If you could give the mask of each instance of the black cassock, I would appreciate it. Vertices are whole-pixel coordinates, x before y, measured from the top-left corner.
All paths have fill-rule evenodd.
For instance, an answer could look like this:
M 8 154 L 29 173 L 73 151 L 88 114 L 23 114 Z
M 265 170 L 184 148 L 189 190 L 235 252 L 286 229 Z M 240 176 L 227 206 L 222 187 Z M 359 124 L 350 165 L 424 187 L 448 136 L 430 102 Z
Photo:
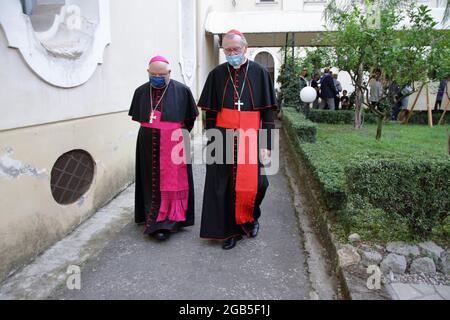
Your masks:
M 160 149 L 160 130 L 141 126 L 138 134 L 136 152 L 135 210 L 135 223 L 146 223 L 144 234 L 151 234 L 159 230 L 168 230 L 175 233 L 180 227 L 192 226 L 194 222 L 194 189 L 191 163 L 187 163 L 189 190 L 188 207 L 185 222 L 176 222 L 167 220 L 160 222 L 156 222 L 161 202 L 160 185 L 160 163 L 159 159 Z M 176 122 L 184 123 L 185 128 L 191 131 L 198 115 L 198 110 L 195 101 L 189 88 L 183 84 L 172 79 L 163 98 L 156 111 L 161 111 L 161 121 Z M 132 120 L 142 123 L 149 123 L 151 110 L 150 93 L 150 83 L 147 83 L 136 89 L 129 112 Z M 160 100 L 165 88 L 157 89 L 152 88 L 153 108 Z
M 271 149 L 270 136 L 270 131 L 275 128 L 273 111 L 278 109 L 272 80 L 267 70 L 257 63 L 249 60 L 237 70 L 226 63 L 220 65 L 210 72 L 199 101 L 198 106 L 206 111 L 206 129 L 216 128 L 222 132 L 224 145 L 226 149 L 225 129 L 216 127 L 217 114 L 224 108 L 237 109 L 238 97 L 233 86 L 232 80 L 240 96 L 248 66 L 248 75 L 245 81 L 245 86 L 241 98 L 241 111 L 260 111 L 261 128 L 268 131 L 267 145 L 263 145 L 259 141 L 259 148 Z M 234 144 L 234 164 L 219 164 L 215 163 L 207 165 L 202 214 L 200 237 L 208 239 L 224 240 L 237 235 L 248 234 L 252 224 L 237 225 L 235 217 L 235 204 L 236 194 L 235 190 L 237 165 L 236 138 Z M 267 176 L 261 174 L 261 163 L 259 163 L 258 188 L 253 214 L 256 221 L 261 215 L 260 207 L 269 184 Z M 208 143 L 212 144 L 213 140 Z

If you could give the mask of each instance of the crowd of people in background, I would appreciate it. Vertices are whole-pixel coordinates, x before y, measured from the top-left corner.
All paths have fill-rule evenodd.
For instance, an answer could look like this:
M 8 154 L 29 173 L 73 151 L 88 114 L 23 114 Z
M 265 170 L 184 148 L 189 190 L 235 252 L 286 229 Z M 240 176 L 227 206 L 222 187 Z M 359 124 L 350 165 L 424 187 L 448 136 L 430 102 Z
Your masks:
M 354 101 L 353 97 L 349 96 L 347 90 L 343 90 L 341 83 L 338 79 L 338 74 L 332 72 L 331 68 L 326 68 L 322 75 L 319 73 L 314 73 L 309 82 L 308 79 L 309 76 L 307 68 L 304 68 L 301 73 L 300 80 L 300 85 L 299 87 L 300 91 L 304 88 L 309 85 L 317 91 L 317 98 L 312 104 L 313 109 L 343 110 L 351 110 L 353 107 Z M 305 108 L 308 104 L 301 102 L 298 110 Z
M 317 98 L 312 104 L 312 109 L 333 110 L 353 110 L 355 101 L 355 91 L 350 96 L 347 90 L 343 90 L 342 86 L 338 78 L 338 74 L 333 72 L 331 68 L 325 68 L 323 74 L 318 73 L 314 73 L 308 82 L 309 74 L 307 67 L 301 71 L 300 80 L 300 91 L 309 85 L 317 91 Z M 411 84 L 400 86 L 393 82 L 385 93 L 382 80 L 381 72 L 376 71 L 369 81 L 369 101 L 372 107 L 377 109 L 381 108 L 380 103 L 387 96 L 387 100 L 391 108 L 391 121 L 401 120 L 408 114 L 409 99 L 414 90 Z M 441 80 L 439 86 L 434 107 L 435 112 L 441 110 L 443 100 L 445 95 L 450 99 L 449 89 L 450 79 L 450 75 Z M 309 103 L 300 102 L 299 111 L 311 108 Z

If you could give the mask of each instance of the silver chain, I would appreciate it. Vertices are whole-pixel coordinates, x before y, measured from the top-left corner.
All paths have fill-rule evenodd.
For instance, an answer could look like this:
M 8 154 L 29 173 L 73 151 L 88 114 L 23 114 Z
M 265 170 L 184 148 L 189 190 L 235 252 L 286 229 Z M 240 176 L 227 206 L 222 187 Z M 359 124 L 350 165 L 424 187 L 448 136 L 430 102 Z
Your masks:
M 152 87 L 150 83 L 150 96 L 151 106 L 152 114 L 153 114 L 155 110 L 156 110 L 163 99 L 166 92 L 170 84 L 170 80 L 166 87 L 159 101 L 153 109 L 153 104 Z
M 238 97 L 238 100 L 241 101 L 241 96 L 242 98 L 243 91 L 245 87 L 247 77 L 250 63 L 250 61 L 247 61 L 246 73 L 244 78 L 244 82 L 241 90 L 241 94 L 239 96 L 239 93 L 236 86 L 235 87 L 234 81 L 232 77 L 231 71 L 229 65 L 227 65 L 230 78 L 231 81 L 234 89 Z

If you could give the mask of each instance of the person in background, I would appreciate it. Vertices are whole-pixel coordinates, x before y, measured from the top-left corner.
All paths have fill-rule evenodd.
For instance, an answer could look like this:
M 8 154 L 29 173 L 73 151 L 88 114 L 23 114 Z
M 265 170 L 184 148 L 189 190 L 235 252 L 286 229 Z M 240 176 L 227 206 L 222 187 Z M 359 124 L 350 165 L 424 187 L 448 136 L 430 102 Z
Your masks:
M 340 100 L 340 92 L 342 92 L 342 86 L 339 80 L 338 79 L 338 75 L 337 73 L 333 73 L 332 76 L 333 76 L 333 80 L 336 90 L 337 90 L 337 94 L 335 98 L 335 109 L 338 110 L 339 110 Z
M 320 90 L 319 85 L 320 75 L 319 73 L 315 73 L 312 79 L 311 83 L 311 87 L 315 89 L 317 93 L 316 99 L 313 103 L 313 109 L 319 109 L 319 100 Z
M 320 99 L 321 97 L 320 109 L 325 109 L 325 105 L 326 107 L 327 105 L 330 110 L 335 110 L 335 97 L 336 97 L 338 93 L 336 89 L 332 75 L 330 69 L 326 69 L 324 75 L 321 80 L 320 85 Z
M 376 109 L 380 108 L 379 107 L 380 101 L 383 95 L 383 89 L 382 84 L 380 80 L 380 75 L 378 72 L 370 82 L 369 87 L 370 85 L 370 102 L 372 106 Z
M 396 82 L 392 82 L 389 87 L 388 92 L 389 100 L 392 107 L 391 120 L 393 121 L 397 121 L 399 113 L 400 113 L 401 109 L 401 101 L 399 100 L 400 92 L 400 87 Z
M 399 98 L 400 103 L 401 111 L 398 117 L 400 121 L 404 121 L 409 112 L 408 108 L 409 102 L 409 98 L 413 91 L 411 84 L 406 84 L 403 88 L 400 93 Z
M 299 96 L 300 94 L 300 93 L 304 88 L 308 86 L 308 80 L 307 82 L 308 73 L 308 69 L 306 68 L 304 68 L 301 73 L 299 81 Z M 302 111 L 300 112 L 306 113 L 308 110 L 309 104 L 304 102 L 300 100 L 300 102 L 298 108 L 297 106 L 297 111 Z
M 343 94 L 340 100 L 342 106 L 342 110 L 350 110 L 350 97 L 346 94 L 348 94 L 347 90 L 343 90 Z
M 441 108 L 442 101 L 444 96 L 444 94 L 447 90 L 447 97 L 449 94 L 447 88 L 447 84 L 450 80 L 450 76 L 449 74 L 446 78 L 441 80 L 440 82 L 435 104 L 434 109 L 435 112 L 439 111 Z

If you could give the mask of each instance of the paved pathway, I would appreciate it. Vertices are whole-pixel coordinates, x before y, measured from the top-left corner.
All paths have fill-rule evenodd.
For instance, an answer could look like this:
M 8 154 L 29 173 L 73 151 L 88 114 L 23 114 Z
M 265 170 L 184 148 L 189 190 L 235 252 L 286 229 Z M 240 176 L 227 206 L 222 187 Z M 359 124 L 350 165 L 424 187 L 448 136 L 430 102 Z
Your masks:
M 199 230 L 205 167 L 195 164 L 194 169 L 196 200 L 196 225 L 172 236 L 170 241 L 161 243 L 142 235 L 142 227 L 130 222 L 116 235 L 96 257 L 90 259 L 82 269 L 81 278 L 81 290 L 68 290 L 64 285 L 49 295 L 51 299 L 245 299 L 309 299 L 315 295 L 311 293 L 311 286 L 306 268 L 305 255 L 287 180 L 283 172 L 269 178 L 270 186 L 262 207 L 263 215 L 260 221 L 261 227 L 259 236 L 254 239 L 245 238 L 231 251 L 222 250 L 219 242 L 206 241 L 199 238 Z M 132 198 L 134 194 L 131 189 L 126 191 L 129 206 L 126 210 L 132 220 Z M 114 207 L 114 201 L 109 205 Z
M 387 286 L 388 291 L 391 295 L 394 300 L 450 300 L 450 286 L 446 286 L 440 285 L 440 286 L 421 284 L 413 284 L 393 283 Z

